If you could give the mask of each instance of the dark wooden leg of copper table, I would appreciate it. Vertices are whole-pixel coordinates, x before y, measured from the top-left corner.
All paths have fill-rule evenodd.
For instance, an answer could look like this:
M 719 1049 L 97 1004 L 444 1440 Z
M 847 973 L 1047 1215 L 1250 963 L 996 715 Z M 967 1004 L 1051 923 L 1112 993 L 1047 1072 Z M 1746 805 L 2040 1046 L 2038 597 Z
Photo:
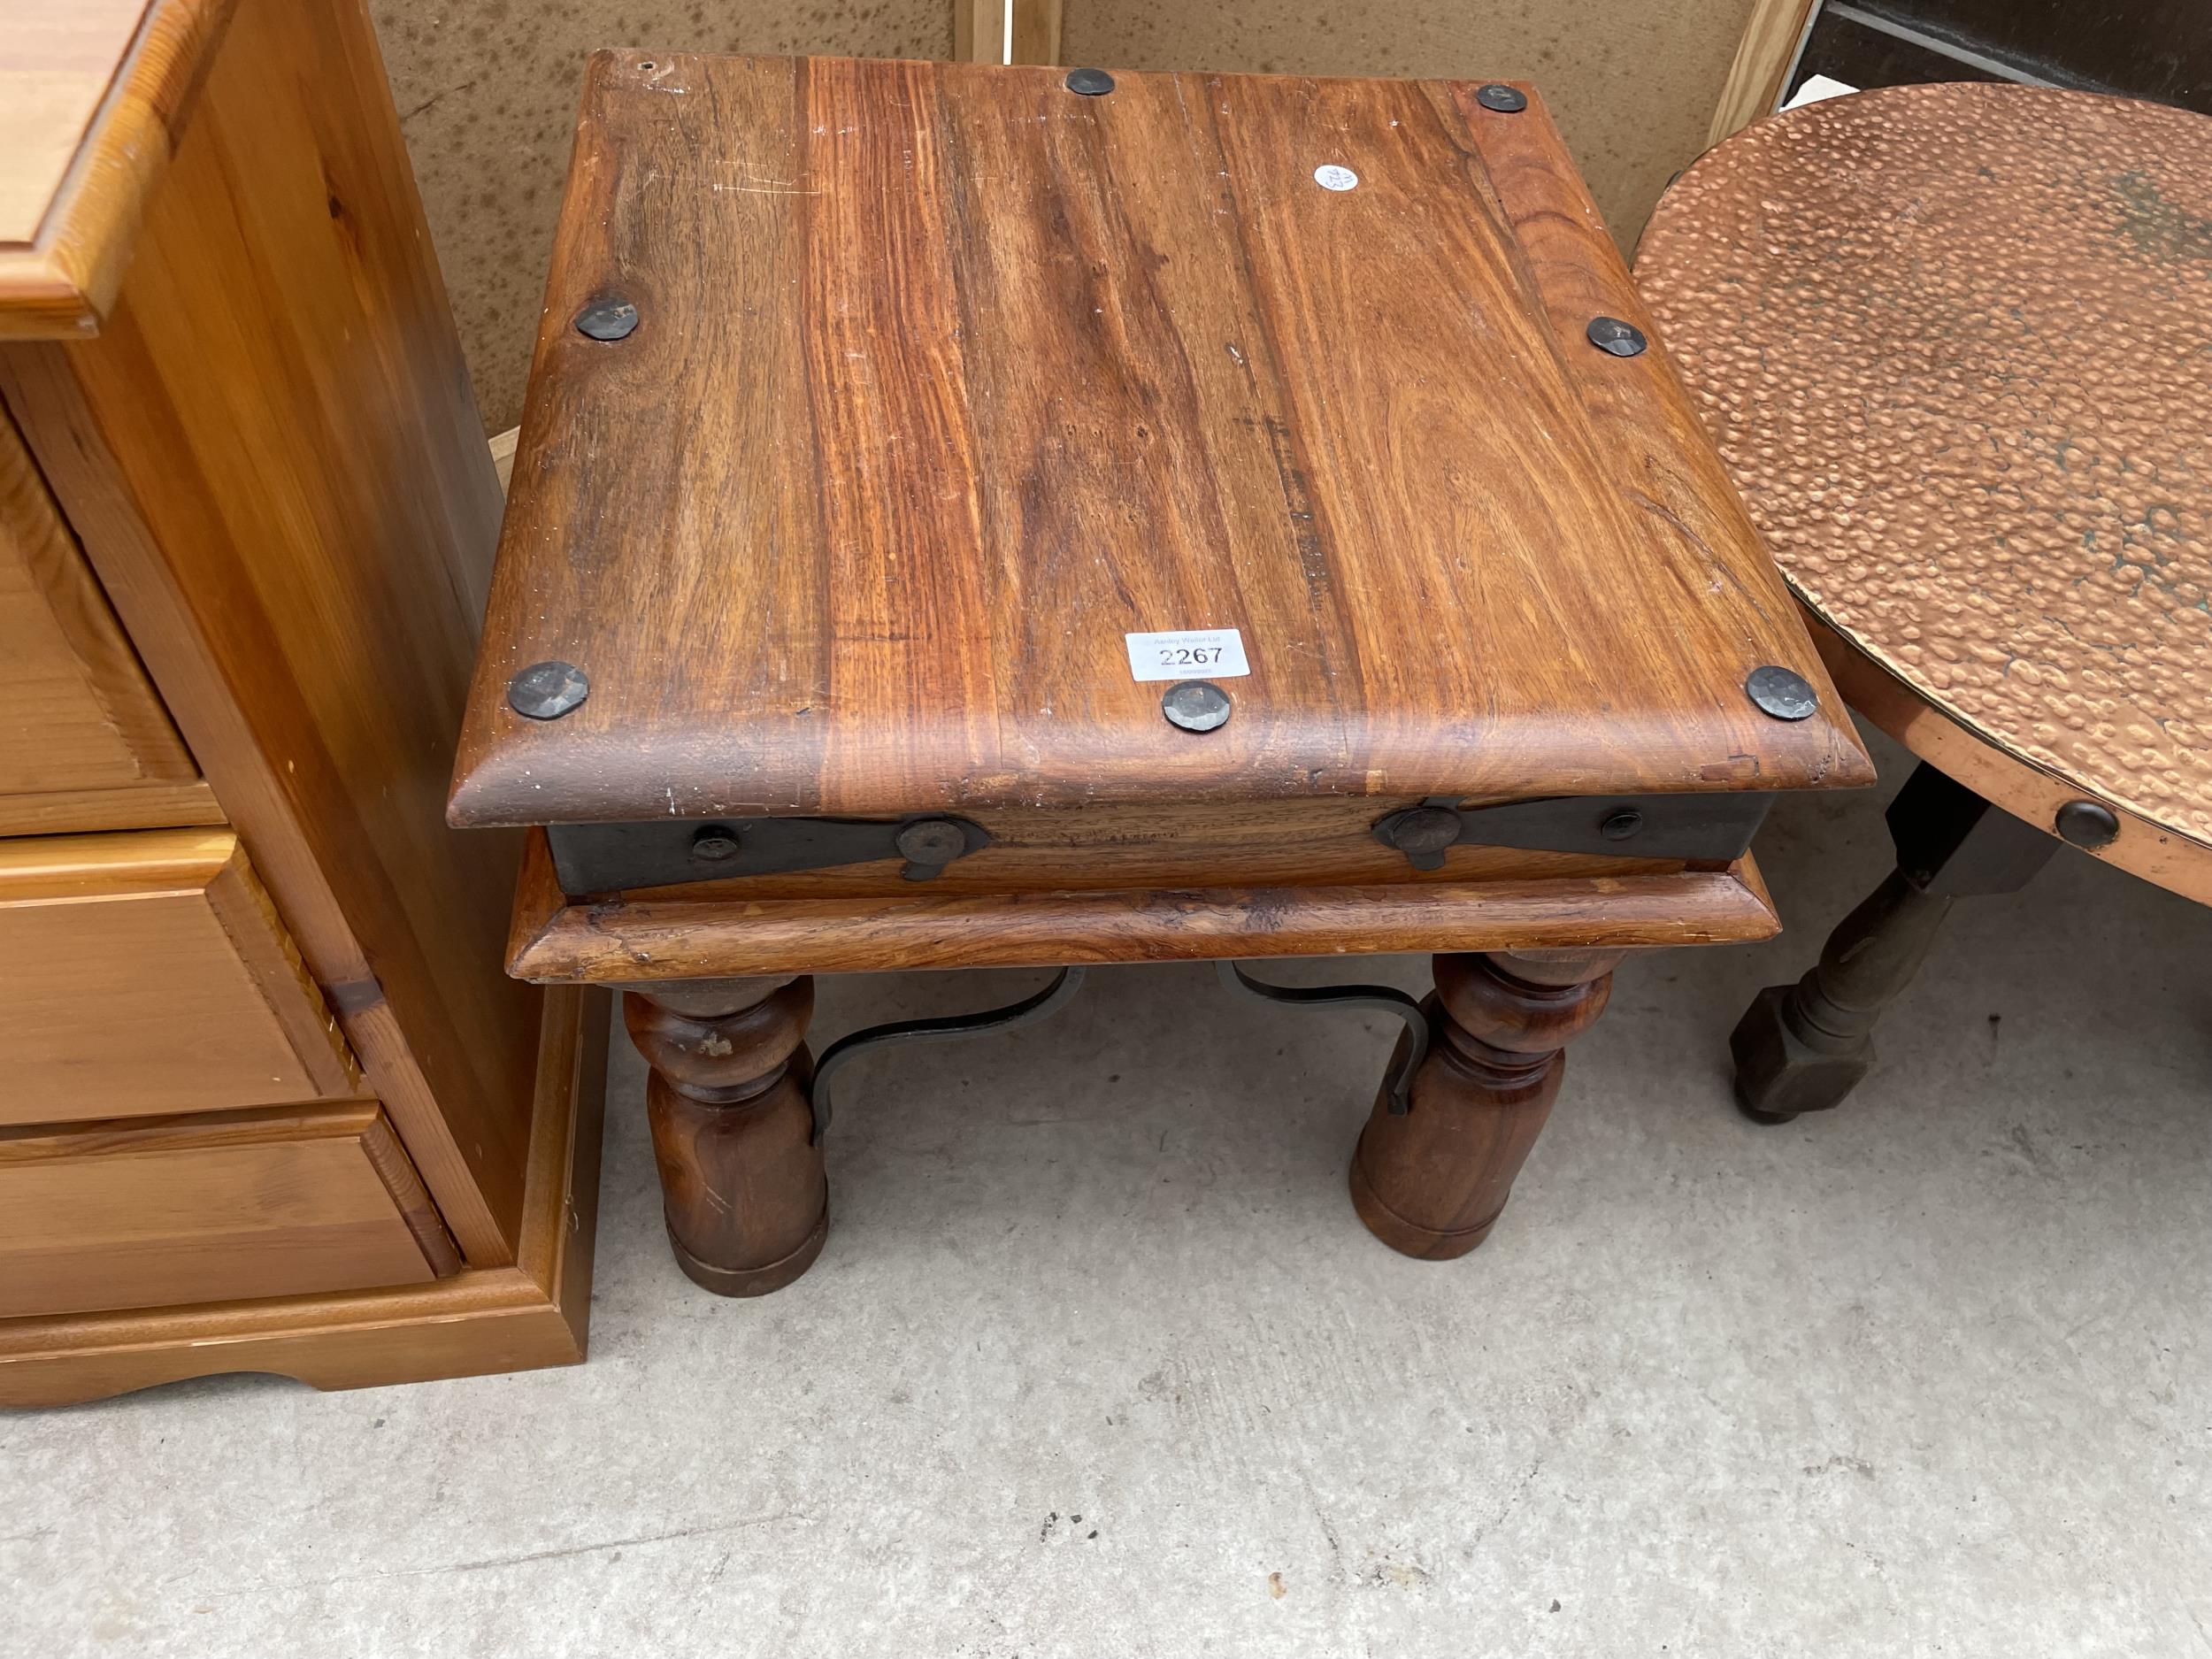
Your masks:
M 1891 805 L 1887 820 L 1898 854 L 1898 868 L 1832 933 L 1816 964 L 1796 984 L 1762 989 L 1732 1034 L 1739 1105 L 1754 1120 L 1777 1124 L 1839 1103 L 1866 1074 L 1875 1060 L 1871 1032 L 1880 1014 L 1916 974 L 1955 898 L 2016 892 L 2039 871 L 2059 844 L 2054 838 L 2002 811 L 1928 764 L 1922 764 Z
M 1611 971 L 1624 952 L 1550 952 L 1438 955 L 1433 960 L 1436 994 L 1429 1004 L 1431 1048 L 1413 1081 L 1409 1110 L 1393 1114 L 1386 1083 L 1356 1146 L 1349 1176 L 1354 1203 L 1363 1221 L 1382 1241 L 1408 1255 L 1439 1260 L 1464 1255 L 1480 1244 L 1494 1225 L 1561 1087 L 1566 1043 L 1597 1020 L 1609 996 Z
M 781 1288 L 799 1278 L 818 1256 L 826 1234 L 827 1199 L 822 1149 L 810 1101 L 813 1062 L 803 1041 L 814 1004 L 810 976 L 692 980 L 626 987 L 625 1016 L 629 1033 L 651 1068 L 648 1105 L 671 1245 L 686 1274 L 703 1287 L 727 1296 L 759 1295 Z

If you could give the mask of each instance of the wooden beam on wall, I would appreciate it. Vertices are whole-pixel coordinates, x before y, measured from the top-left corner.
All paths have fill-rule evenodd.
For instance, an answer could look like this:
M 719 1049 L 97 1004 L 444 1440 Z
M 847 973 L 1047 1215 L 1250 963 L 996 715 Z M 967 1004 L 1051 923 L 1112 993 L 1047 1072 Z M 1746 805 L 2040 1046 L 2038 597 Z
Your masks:
M 1062 0 L 954 0 L 955 57 L 964 61 L 1051 65 L 1060 61 L 1062 29 Z
M 1716 144 L 1775 108 L 1817 9 L 1819 0 L 1755 0 L 1727 77 L 1710 127 L 1709 142 Z

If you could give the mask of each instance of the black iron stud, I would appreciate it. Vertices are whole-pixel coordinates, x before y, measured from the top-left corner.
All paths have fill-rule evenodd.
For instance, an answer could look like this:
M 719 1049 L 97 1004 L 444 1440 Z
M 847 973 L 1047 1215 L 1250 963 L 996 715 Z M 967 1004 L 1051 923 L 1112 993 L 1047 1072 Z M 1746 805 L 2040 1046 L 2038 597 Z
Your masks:
M 924 818 L 903 826 L 894 837 L 894 844 L 902 856 L 917 864 L 940 866 L 949 863 L 968 850 L 967 837 L 962 826 L 953 820 L 942 818 Z
M 578 313 L 574 323 L 578 332 L 595 341 L 612 342 L 626 338 L 638 326 L 639 315 L 636 306 L 627 300 L 609 297 L 592 301 Z
M 1111 92 L 1115 87 L 1115 81 L 1111 74 L 1102 70 L 1091 67 L 1079 67 L 1070 71 L 1064 82 L 1068 90 L 1087 96 L 1102 96 Z
M 1643 333 L 1630 323 L 1614 317 L 1601 315 L 1591 321 L 1586 332 L 1590 342 L 1615 357 L 1628 357 L 1642 354 L 1648 342 Z
M 532 719 L 550 720 L 562 717 L 583 703 L 589 693 L 589 681 L 582 670 L 565 661 L 550 660 L 534 664 L 517 673 L 510 681 L 507 701 L 516 711 Z
M 1620 808 L 1609 813 L 1599 822 L 1599 833 L 1608 841 L 1623 841 L 1635 836 L 1643 827 L 1643 815 L 1634 808 Z
M 2116 814 L 2102 803 L 2088 800 L 2077 800 L 2064 803 L 2055 814 L 2055 826 L 2060 836 L 2069 843 L 2087 849 L 2102 849 L 2117 839 L 2121 828 Z
M 1753 703 L 1763 712 L 1778 719 L 1795 722 L 1813 715 L 1818 704 L 1816 692 L 1805 679 L 1787 668 L 1770 664 L 1755 669 L 1745 682 L 1745 689 Z
M 720 824 L 708 824 L 701 826 L 694 835 L 691 845 L 691 855 L 694 859 L 707 862 L 722 862 L 737 855 L 741 845 L 740 833 L 730 826 Z
M 1210 681 L 1192 680 L 1180 682 L 1170 687 L 1162 699 L 1163 712 L 1169 722 L 1181 729 L 1194 733 L 1210 732 L 1225 724 L 1232 713 L 1232 702 L 1227 693 Z
M 1463 828 L 1459 812 L 1448 807 L 1424 806 L 1402 810 L 1385 820 L 1389 844 L 1410 856 L 1438 854 L 1458 841 Z
M 1527 96 L 1516 88 L 1499 83 L 1488 83 L 1479 88 L 1476 94 L 1477 102 L 1485 109 L 1500 113 L 1519 113 L 1528 107 Z

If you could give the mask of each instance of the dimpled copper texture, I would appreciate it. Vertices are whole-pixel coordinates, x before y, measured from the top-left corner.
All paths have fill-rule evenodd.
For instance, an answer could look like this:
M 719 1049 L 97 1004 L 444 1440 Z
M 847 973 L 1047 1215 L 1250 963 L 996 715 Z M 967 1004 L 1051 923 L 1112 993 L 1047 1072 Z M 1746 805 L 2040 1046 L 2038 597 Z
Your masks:
M 2200 872 L 2212 829 L 2212 119 L 2085 94 L 1982 84 L 1893 88 L 1819 104 L 1757 124 L 1710 152 L 1670 190 L 1644 235 L 1636 271 L 1655 318 L 1758 526 L 1798 595 L 1842 637 L 1925 701 L 2014 757 L 2147 819 L 2197 846 L 2167 848 Z M 2138 864 L 2140 872 L 2187 889 L 2201 883 Z

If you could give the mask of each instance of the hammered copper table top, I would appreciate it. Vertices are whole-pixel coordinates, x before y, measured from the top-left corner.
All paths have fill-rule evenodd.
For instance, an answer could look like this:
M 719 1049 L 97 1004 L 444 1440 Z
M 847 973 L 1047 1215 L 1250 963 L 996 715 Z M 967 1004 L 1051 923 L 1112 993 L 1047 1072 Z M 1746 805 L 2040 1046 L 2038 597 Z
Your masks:
M 1793 589 L 1835 631 L 1932 704 L 2009 753 L 2199 843 L 2212 843 L 2212 118 L 2097 96 L 2003 86 L 1950 85 L 1887 89 L 1819 104 L 1755 125 L 1702 158 L 1664 198 L 1640 248 L 1637 275 L 1709 426 Z

